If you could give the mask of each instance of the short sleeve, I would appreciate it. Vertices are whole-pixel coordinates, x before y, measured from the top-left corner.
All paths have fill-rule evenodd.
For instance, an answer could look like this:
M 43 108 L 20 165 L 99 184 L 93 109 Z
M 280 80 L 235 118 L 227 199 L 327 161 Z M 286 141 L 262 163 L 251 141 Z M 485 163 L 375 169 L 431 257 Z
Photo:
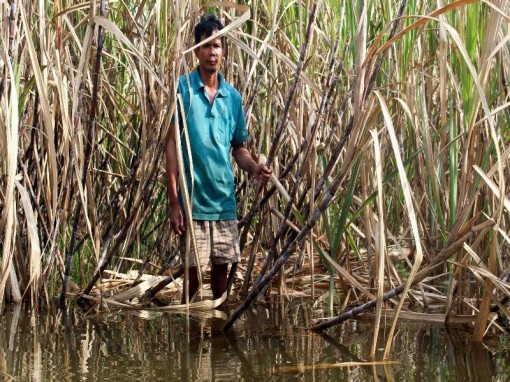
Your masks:
M 231 146 L 236 146 L 247 141 L 249 136 L 246 126 L 246 121 L 244 112 L 242 102 L 239 95 L 237 106 L 237 111 L 235 128 L 233 137 L 231 141 Z

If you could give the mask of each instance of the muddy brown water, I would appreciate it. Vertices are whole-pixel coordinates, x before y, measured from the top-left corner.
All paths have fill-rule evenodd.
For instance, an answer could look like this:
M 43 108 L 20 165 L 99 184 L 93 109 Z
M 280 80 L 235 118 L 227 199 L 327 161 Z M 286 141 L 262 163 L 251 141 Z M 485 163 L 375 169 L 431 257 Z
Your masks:
M 368 364 L 373 332 L 371 321 L 365 320 L 347 322 L 320 334 L 307 330 L 311 315 L 308 302 L 296 300 L 283 304 L 256 306 L 234 325 L 234 329 L 224 336 L 221 330 L 225 317 L 144 312 L 105 312 L 88 316 L 78 309 L 37 312 L 18 306 L 7 306 L 0 317 L 0 381 L 10 381 L 257 381 L 510 381 L 510 336 L 501 335 L 487 339 L 483 344 L 475 345 L 469 342 L 469 332 L 456 330 L 445 330 L 443 326 L 406 322 L 399 322 L 389 362 L 375 365 Z M 385 335 L 389 330 L 389 326 L 381 330 L 381 350 L 384 346 Z

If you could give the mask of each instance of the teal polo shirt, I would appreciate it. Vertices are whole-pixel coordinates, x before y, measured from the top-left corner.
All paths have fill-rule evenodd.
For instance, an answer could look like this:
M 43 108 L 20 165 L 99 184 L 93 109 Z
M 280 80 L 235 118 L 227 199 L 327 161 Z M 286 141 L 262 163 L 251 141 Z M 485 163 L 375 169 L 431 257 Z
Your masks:
M 211 221 L 237 219 L 236 200 L 234 190 L 234 177 L 231 158 L 231 147 L 238 145 L 248 140 L 248 134 L 243 110 L 242 99 L 238 91 L 224 80 L 223 76 L 219 74 L 219 85 L 214 102 L 210 103 L 205 92 L 205 87 L 201 79 L 198 69 L 189 74 L 189 86 L 186 76 L 182 76 L 179 80 L 178 91 L 182 96 L 189 137 L 193 167 L 193 195 L 192 216 L 193 220 L 207 220 Z M 182 146 L 187 185 L 190 193 L 192 185 L 189 162 L 190 155 L 183 139 Z

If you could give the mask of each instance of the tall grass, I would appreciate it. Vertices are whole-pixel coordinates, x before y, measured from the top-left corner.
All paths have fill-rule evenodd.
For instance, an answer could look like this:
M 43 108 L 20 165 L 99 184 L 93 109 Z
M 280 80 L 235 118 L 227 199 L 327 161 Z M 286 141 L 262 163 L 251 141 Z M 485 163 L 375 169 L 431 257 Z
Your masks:
M 272 274 L 280 274 L 278 290 L 283 297 L 293 291 L 315 296 L 318 305 L 328 304 L 332 314 L 345 311 L 348 306 L 379 301 L 378 312 L 394 308 L 443 313 L 446 321 L 454 315 L 478 315 L 472 338 L 478 341 L 498 325 L 491 320 L 492 310 L 509 320 L 510 313 L 501 301 L 510 295 L 509 283 L 500 280 L 510 267 L 508 252 L 508 170 L 510 121 L 508 83 L 510 5 L 506 0 L 480 1 L 287 1 L 251 0 L 246 7 L 225 2 L 206 3 L 188 0 L 152 2 L 89 2 L 73 6 L 57 1 L 13 1 L 0 4 L 0 15 L 4 23 L 0 33 L 0 190 L 2 262 L 0 303 L 30 299 L 33 305 L 50 301 L 62 291 L 62 303 L 76 295 L 103 293 L 106 279 L 136 270 L 138 275 L 163 273 L 177 264 L 176 244 L 168 223 L 162 147 L 174 109 L 177 78 L 194 67 L 191 31 L 201 12 L 214 10 L 230 28 L 223 72 L 244 96 L 253 153 L 265 155 L 288 196 L 271 184 L 264 188 L 237 170 L 241 242 L 249 265 L 243 290 L 249 297 L 234 314 L 231 322 L 268 287 Z M 327 289 L 323 287 L 321 275 L 330 275 Z M 316 20 L 309 20 L 314 6 L 318 7 Z

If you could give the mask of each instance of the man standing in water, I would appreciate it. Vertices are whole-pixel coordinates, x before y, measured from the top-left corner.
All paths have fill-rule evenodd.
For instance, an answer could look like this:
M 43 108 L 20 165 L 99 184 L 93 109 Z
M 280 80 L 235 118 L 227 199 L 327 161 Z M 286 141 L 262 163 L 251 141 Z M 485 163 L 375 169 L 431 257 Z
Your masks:
M 192 222 L 196 238 L 198 256 L 202 269 L 211 259 L 211 287 L 214 299 L 221 297 L 226 290 L 227 282 L 228 264 L 240 261 L 234 181 L 230 152 L 239 167 L 263 182 L 269 181 L 271 169 L 254 161 L 244 144 L 248 139 L 241 97 L 238 91 L 226 82 L 219 71 L 223 55 L 224 43 L 223 38 L 217 37 L 193 50 L 199 63 L 197 68 L 187 76 L 183 76 L 179 79 L 178 92 L 182 97 L 186 122 L 188 130 L 191 153 L 188 153 L 184 144 L 182 146 L 186 179 L 189 191 L 193 182 Z M 183 235 L 187 223 L 183 216 L 182 201 L 178 186 L 178 168 L 174 125 L 171 125 L 166 144 L 166 166 L 171 228 L 177 235 Z M 203 16 L 194 29 L 195 45 L 216 33 L 224 27 L 216 16 L 207 14 Z M 190 257 L 189 280 L 189 293 L 190 299 L 198 290 L 198 276 L 194 253 Z M 193 166 L 193 181 L 190 171 L 190 154 Z M 183 292 L 183 303 L 186 298 Z

